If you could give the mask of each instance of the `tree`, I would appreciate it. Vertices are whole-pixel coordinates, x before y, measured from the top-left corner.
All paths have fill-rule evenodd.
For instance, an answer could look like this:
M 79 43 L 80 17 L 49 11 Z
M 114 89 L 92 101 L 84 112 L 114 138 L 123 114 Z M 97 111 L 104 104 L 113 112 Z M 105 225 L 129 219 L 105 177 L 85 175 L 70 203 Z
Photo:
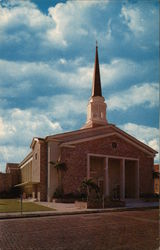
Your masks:
M 81 187 L 82 192 L 85 191 L 87 195 L 87 202 L 88 200 L 89 194 L 93 191 L 95 191 L 96 194 L 99 198 L 100 192 L 100 190 L 98 186 L 93 180 L 94 179 L 84 179 L 81 184 L 80 189 Z
M 60 192 L 63 192 L 62 179 L 62 172 L 66 172 L 67 171 L 67 167 L 65 162 L 62 162 L 59 160 L 56 162 L 51 161 L 50 164 L 54 166 L 54 167 L 57 171 L 58 177 L 58 188 Z

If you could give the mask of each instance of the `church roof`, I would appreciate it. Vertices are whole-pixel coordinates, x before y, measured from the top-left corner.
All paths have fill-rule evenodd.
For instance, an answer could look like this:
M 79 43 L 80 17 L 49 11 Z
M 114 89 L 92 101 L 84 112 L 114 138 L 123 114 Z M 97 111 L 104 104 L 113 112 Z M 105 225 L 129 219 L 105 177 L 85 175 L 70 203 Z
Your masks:
M 100 75 L 99 63 L 98 52 L 98 47 L 96 43 L 95 63 L 94 68 L 93 80 L 92 87 L 92 96 L 102 96 L 101 84 Z
M 59 142 L 62 146 L 65 145 L 72 145 L 85 141 L 89 140 L 93 140 L 97 138 L 101 138 L 106 137 L 112 135 L 117 135 L 121 137 L 132 144 L 137 147 L 143 151 L 147 152 L 150 154 L 154 155 L 158 152 L 156 151 L 147 145 L 138 140 L 134 137 L 125 132 L 119 128 L 112 124 L 106 124 L 108 125 L 93 128 L 89 128 L 81 130 L 73 131 L 65 133 L 57 134 L 58 135 L 47 136 L 45 139 L 45 141 L 59 141 Z

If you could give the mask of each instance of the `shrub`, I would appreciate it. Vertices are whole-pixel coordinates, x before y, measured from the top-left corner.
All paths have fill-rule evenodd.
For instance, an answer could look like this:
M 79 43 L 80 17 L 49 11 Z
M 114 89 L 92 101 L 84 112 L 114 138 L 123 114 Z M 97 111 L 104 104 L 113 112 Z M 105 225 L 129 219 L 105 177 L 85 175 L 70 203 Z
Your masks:
M 4 191 L 0 193 L 0 198 L 19 198 L 21 193 L 21 189 L 18 187 L 13 187 L 7 191 Z
M 53 195 L 53 198 L 62 198 L 64 193 L 62 188 L 57 188 Z

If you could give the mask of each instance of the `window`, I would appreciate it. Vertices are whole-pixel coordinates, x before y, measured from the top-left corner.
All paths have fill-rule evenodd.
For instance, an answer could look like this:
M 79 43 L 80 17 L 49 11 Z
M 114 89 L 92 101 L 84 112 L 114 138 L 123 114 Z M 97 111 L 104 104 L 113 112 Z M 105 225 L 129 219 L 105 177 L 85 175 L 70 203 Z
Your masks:
M 117 143 L 116 142 L 112 142 L 112 148 L 115 149 L 117 148 Z
M 35 153 L 35 158 L 37 161 L 37 153 Z

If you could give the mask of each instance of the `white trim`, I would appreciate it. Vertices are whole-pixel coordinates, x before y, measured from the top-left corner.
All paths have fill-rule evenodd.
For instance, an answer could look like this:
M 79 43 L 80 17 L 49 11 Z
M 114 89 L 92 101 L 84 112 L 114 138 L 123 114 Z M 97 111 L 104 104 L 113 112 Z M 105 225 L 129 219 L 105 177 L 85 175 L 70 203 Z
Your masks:
M 20 166 L 20 170 L 21 169 L 27 165 L 27 164 L 33 160 L 33 156 L 28 160 L 24 163 L 24 164 Z
M 62 138 L 64 141 L 64 138 L 70 137 L 72 135 L 77 135 L 87 133 L 91 131 L 101 130 L 105 128 L 112 128 L 116 126 L 113 124 L 107 123 L 109 124 L 102 126 L 104 125 L 92 128 L 88 128 L 80 129 L 76 131 L 72 131 L 64 133 L 54 135 L 48 136 L 44 139 L 48 141 L 54 139 L 58 141 L 61 141 L 57 139 L 60 138 Z
M 109 195 L 109 174 L 108 167 L 109 167 L 108 163 L 109 159 L 117 159 L 122 160 L 120 164 L 120 195 L 121 199 L 125 199 L 125 174 L 126 160 L 131 160 L 136 162 L 137 163 L 135 167 L 136 167 L 136 181 L 135 186 L 137 187 L 136 192 L 136 198 L 139 199 L 139 159 L 137 158 L 125 157 L 108 155 L 98 154 L 88 153 L 87 156 L 87 177 L 89 180 L 90 174 L 90 157 L 94 156 L 96 157 L 100 157 L 105 159 L 105 188 L 104 193 L 106 197 Z
M 28 181 L 14 185 L 14 187 L 25 186 L 26 185 L 30 185 L 39 184 L 40 182 L 31 181 Z
M 112 158 L 118 159 L 133 160 L 137 161 L 140 159 L 138 158 L 126 157 L 118 156 L 110 155 L 98 154 L 88 153 L 89 156 L 103 157 L 106 158 L 106 157 L 110 158 L 114 159 Z
M 62 146 L 60 147 L 73 144 L 77 144 L 82 142 L 89 141 L 96 139 L 104 138 L 110 136 L 115 135 L 116 132 L 111 132 L 113 133 L 109 133 L 104 135 L 105 134 L 101 135 L 91 136 L 87 138 L 80 139 L 71 141 L 64 143 L 63 143 L 59 146 Z
M 129 143 L 140 149 L 145 152 L 146 152 L 153 157 L 154 157 L 154 153 L 152 153 L 148 150 L 146 149 L 142 146 L 138 145 L 138 143 L 136 142 L 132 142 L 132 139 L 129 139 L 124 136 L 126 135 L 121 135 L 121 134 L 117 132 L 114 132 L 110 133 L 101 135 L 93 136 L 90 137 L 77 140 L 70 141 L 65 143 L 63 143 L 59 146 L 63 147 L 69 145 L 73 145 L 74 147 L 74 144 L 82 143 L 82 142 L 95 140 L 98 139 L 108 137 L 113 135 L 117 135 L 118 137 L 122 138 Z
M 158 152 L 153 149 L 149 146 L 145 144 L 136 138 L 129 134 L 119 128 L 115 126 L 113 129 L 115 129 L 120 136 L 120 133 L 122 137 L 125 136 L 123 137 L 128 137 L 129 139 L 127 140 L 131 141 L 129 140 L 133 141 L 131 140 L 135 141 L 132 143 L 140 144 L 140 147 L 145 147 L 146 149 L 146 151 L 152 151 L 153 156 L 154 155 L 158 153 Z
M 116 132 L 115 134 L 120 137 L 122 138 L 131 144 L 145 152 L 146 152 L 150 155 L 154 157 L 154 153 L 149 152 L 149 150 L 143 148 L 145 147 L 138 145 L 138 143 L 130 141 L 132 140 L 127 138 L 123 135 L 120 135 L 120 134 Z

